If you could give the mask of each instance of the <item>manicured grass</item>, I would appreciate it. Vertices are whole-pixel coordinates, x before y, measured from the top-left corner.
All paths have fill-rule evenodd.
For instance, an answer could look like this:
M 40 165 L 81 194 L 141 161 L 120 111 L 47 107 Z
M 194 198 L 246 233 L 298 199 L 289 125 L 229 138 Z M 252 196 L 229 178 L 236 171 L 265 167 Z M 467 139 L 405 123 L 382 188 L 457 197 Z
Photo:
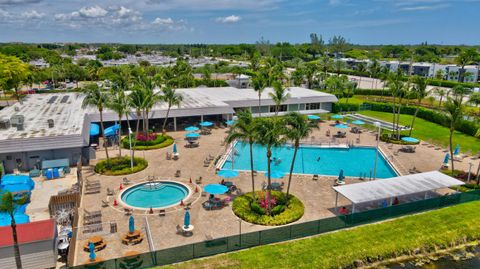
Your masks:
M 101 161 L 96 164 L 94 169 L 96 173 L 104 175 L 112 176 L 132 174 L 144 170 L 148 165 L 148 163 L 144 158 L 134 157 L 133 162 L 133 170 L 131 167 L 131 161 L 130 157 L 126 156 L 121 158 L 120 157 L 110 158 L 108 163 L 106 159 Z
M 394 220 L 376 224 L 368 225 L 300 240 L 273 245 L 266 245 L 246 250 L 183 263 L 166 267 L 167 268 L 299 268 L 337 268 L 351 265 L 355 261 L 380 256 L 386 258 L 392 257 L 420 249 L 433 250 L 436 246 L 445 247 L 455 242 L 462 242 L 466 239 L 473 240 L 480 238 L 480 230 L 478 226 L 480 215 L 478 211 L 480 201 L 477 201 Z
M 132 148 L 135 150 L 150 150 L 163 148 L 171 145 L 174 143 L 174 139 L 171 137 L 167 135 L 157 134 L 155 139 L 154 140 L 146 141 L 136 141 L 133 137 L 132 142 Z M 130 142 L 128 136 L 126 136 L 121 140 L 122 146 L 123 148 L 128 149 L 129 149 Z
M 354 96 L 349 98 L 348 99 L 348 104 L 356 104 L 360 105 L 364 103 L 365 101 L 365 100 L 356 96 Z M 341 103 L 347 103 L 347 98 L 340 98 L 339 101 Z
M 440 125 L 427 121 L 417 117 L 412 134 L 413 137 L 445 147 L 447 147 L 449 143 L 449 129 Z M 455 131 L 453 138 L 453 145 L 459 144 L 462 152 L 471 152 L 475 154 L 480 151 L 480 139 Z M 392 113 L 372 111 L 361 111 L 358 113 L 389 122 L 392 122 Z M 413 116 L 404 114 L 400 114 L 400 125 L 411 125 Z M 402 134 L 408 134 L 408 132 L 402 132 Z

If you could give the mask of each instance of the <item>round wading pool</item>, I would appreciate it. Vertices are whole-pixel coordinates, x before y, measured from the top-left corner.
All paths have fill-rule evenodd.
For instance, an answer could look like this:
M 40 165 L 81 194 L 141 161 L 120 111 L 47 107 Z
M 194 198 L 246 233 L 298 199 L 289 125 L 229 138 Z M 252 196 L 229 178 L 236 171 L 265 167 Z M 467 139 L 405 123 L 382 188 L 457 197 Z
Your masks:
M 169 181 L 154 181 L 156 182 L 139 183 L 141 184 L 134 185 L 124 190 L 120 195 L 121 201 L 126 205 L 133 208 L 143 209 L 158 208 L 164 208 L 176 205 L 187 198 L 190 193 L 190 189 L 182 183 Z

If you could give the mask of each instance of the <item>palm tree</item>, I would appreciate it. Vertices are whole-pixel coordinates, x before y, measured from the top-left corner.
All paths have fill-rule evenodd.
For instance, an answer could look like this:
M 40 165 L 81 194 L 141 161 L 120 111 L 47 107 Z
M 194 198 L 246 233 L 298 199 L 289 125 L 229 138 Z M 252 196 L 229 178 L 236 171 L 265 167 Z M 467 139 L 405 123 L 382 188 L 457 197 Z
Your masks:
M 138 84 L 140 88 L 143 93 L 142 95 L 143 99 L 142 103 L 143 105 L 143 122 L 144 124 L 143 129 L 146 135 L 149 131 L 149 114 L 154 105 L 161 100 L 160 95 L 154 92 L 155 86 L 155 81 L 152 77 L 148 76 L 141 76 L 138 80 Z
M 417 76 L 413 78 L 414 81 L 413 92 L 417 99 L 417 107 L 414 114 L 410 128 L 409 135 L 410 136 L 411 136 L 417 115 L 420 108 L 421 102 L 427 95 L 427 91 L 426 91 L 428 83 L 426 79 L 422 77 Z
M 117 113 L 119 121 L 119 156 L 122 157 L 121 148 L 120 144 L 122 136 L 122 120 L 123 116 L 127 116 L 127 123 L 129 130 L 130 128 L 130 124 L 128 120 L 129 107 L 127 98 L 123 90 L 119 89 L 121 88 L 114 87 L 112 91 L 109 99 L 107 105 L 108 108 Z
M 162 131 L 165 132 L 166 123 L 167 123 L 169 115 L 170 110 L 172 106 L 180 106 L 180 105 L 183 100 L 183 96 L 180 94 L 176 93 L 175 89 L 172 88 L 168 86 L 162 87 L 162 91 L 163 95 L 161 97 L 162 100 L 168 104 L 168 107 L 165 120 L 162 127 Z
M 261 115 L 261 96 L 263 92 L 267 85 L 267 83 L 264 75 L 259 71 L 260 72 L 256 72 L 252 78 L 252 84 L 253 88 L 258 94 L 258 111 L 260 117 Z
M 253 149 L 253 145 L 255 141 L 256 137 L 255 121 L 252 114 L 250 110 L 240 110 L 237 115 L 237 120 L 232 127 L 230 132 L 226 139 L 226 143 L 231 143 L 236 140 L 241 140 L 249 143 L 250 157 L 251 178 L 252 184 L 252 188 L 253 198 L 255 201 L 255 183 L 254 170 Z
M 435 90 L 436 94 L 440 97 L 439 102 L 439 108 L 440 106 L 441 108 L 443 99 L 446 95 L 446 90 L 442 88 L 435 88 Z
M 91 107 L 95 107 L 99 111 L 100 117 L 100 122 L 102 134 L 104 134 L 103 113 L 104 108 L 106 108 L 109 102 L 109 98 L 108 94 L 100 89 L 97 84 L 92 83 L 86 86 L 84 90 L 85 97 L 82 103 L 82 108 Z M 109 161 L 109 157 L 107 144 L 104 145 L 107 161 Z
M 460 54 L 456 57 L 455 61 L 460 67 L 458 81 L 460 82 L 464 82 L 465 76 L 465 66 L 469 64 L 474 63 L 478 56 L 479 55 L 476 48 L 469 48 L 460 52 Z
M 17 207 L 23 205 L 27 202 L 28 197 L 26 195 L 19 199 L 15 201 L 11 192 L 5 192 L 2 196 L 0 203 L 0 213 L 6 213 L 10 216 L 11 220 L 11 226 L 13 238 L 14 253 L 16 265 L 17 269 L 21 269 L 22 265 L 19 247 L 18 242 L 18 237 L 16 228 L 16 224 L 14 216 Z
M 445 110 L 447 113 L 447 118 L 449 126 L 450 135 L 449 136 L 449 148 L 451 159 L 451 164 L 452 172 L 454 171 L 453 144 L 453 134 L 455 130 L 455 127 L 457 123 L 461 118 L 463 113 L 463 109 L 462 100 L 458 98 L 448 98 L 447 102 L 445 104 Z
M 319 128 L 317 124 L 312 124 L 312 122 L 308 120 L 306 116 L 302 115 L 297 112 L 291 112 L 286 115 L 285 119 L 286 127 L 286 137 L 294 143 L 294 152 L 292 162 L 290 168 L 289 177 L 287 186 L 286 199 L 288 204 L 289 193 L 291 184 L 293 170 L 294 168 L 297 152 L 300 145 L 300 140 L 306 138 L 310 135 L 314 128 Z
M 477 168 L 476 175 L 477 185 L 480 185 L 480 161 Z M 480 138 L 480 128 L 479 128 L 476 133 L 475 136 L 475 137 Z
M 397 73 L 392 73 L 389 75 L 388 82 L 388 86 L 392 94 L 393 99 L 392 110 L 393 119 L 392 122 L 394 134 L 396 129 L 398 130 L 398 128 L 396 128 L 397 124 L 397 112 L 399 115 L 400 111 L 401 103 L 401 99 L 404 94 L 405 88 L 405 84 L 402 80 L 402 76 L 401 72 L 395 72 Z M 397 108 L 397 105 L 397 97 L 399 100 L 399 104 Z M 399 136 L 397 133 L 397 137 Z
M 280 81 L 275 81 L 273 84 L 273 92 L 269 92 L 271 93 L 267 94 L 271 97 L 275 104 L 275 116 L 278 116 L 278 113 L 281 106 L 283 102 L 285 102 L 289 97 L 290 99 L 290 94 L 286 93 L 286 89 L 283 86 Z
M 284 130 L 283 123 L 280 118 L 258 118 L 254 124 L 256 131 L 256 137 L 255 141 L 259 144 L 265 146 L 267 150 L 266 154 L 267 160 L 267 171 L 268 175 L 267 180 L 267 213 L 270 214 L 271 210 L 271 205 L 270 201 L 271 193 L 271 164 L 272 148 L 277 147 L 281 145 L 285 142 Z

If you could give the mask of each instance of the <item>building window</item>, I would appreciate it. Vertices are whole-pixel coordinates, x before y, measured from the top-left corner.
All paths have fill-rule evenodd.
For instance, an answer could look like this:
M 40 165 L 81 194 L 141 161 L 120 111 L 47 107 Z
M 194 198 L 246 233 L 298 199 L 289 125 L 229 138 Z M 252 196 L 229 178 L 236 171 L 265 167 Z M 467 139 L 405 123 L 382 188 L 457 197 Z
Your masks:
M 310 103 L 306 104 L 306 110 L 319 110 L 320 108 L 320 103 Z
M 288 106 L 288 111 L 298 111 L 299 109 L 299 105 L 297 104 L 291 104 L 289 105 Z
M 278 112 L 283 112 L 287 111 L 287 107 L 288 109 L 287 105 L 281 105 L 279 108 Z M 276 112 L 276 106 L 270 106 L 270 112 L 272 113 Z

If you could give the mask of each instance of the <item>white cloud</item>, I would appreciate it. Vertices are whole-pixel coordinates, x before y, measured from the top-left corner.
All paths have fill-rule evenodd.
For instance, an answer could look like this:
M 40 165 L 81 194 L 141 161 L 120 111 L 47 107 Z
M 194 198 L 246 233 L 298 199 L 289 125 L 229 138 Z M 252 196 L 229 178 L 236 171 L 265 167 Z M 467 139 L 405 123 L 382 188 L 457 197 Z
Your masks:
M 157 25 L 169 25 L 174 24 L 174 21 L 170 18 L 161 18 L 157 17 L 152 23 L 152 24 Z
M 41 2 L 43 0 L 0 0 L 0 5 L 19 5 L 35 3 Z
M 225 23 L 235 23 L 241 20 L 241 16 L 231 15 L 229 16 L 223 17 L 219 17 L 215 19 L 216 22 Z
M 164 10 L 206 10 L 210 11 L 219 10 L 256 10 L 254 11 L 276 8 L 278 3 L 284 0 L 146 0 L 148 4 L 153 5 L 157 8 Z
M 434 10 L 439 9 L 446 8 L 450 6 L 449 4 L 440 4 L 436 5 L 425 5 L 411 6 L 407 6 L 400 8 L 400 10 L 405 11 L 415 11 L 430 10 Z
M 7 11 L 3 9 L 0 9 L 0 19 L 3 19 L 11 17 L 11 14 Z
M 40 19 L 46 16 L 46 14 L 44 13 L 39 12 L 35 10 L 30 10 L 32 11 L 27 11 L 22 13 L 21 15 L 23 18 L 30 19 Z
M 107 15 L 108 11 L 102 8 L 97 5 L 98 6 L 86 7 L 82 7 L 78 12 L 79 15 L 84 17 L 91 18 L 96 18 L 105 17 L 103 16 Z
M 181 20 L 176 21 L 169 17 L 168 18 L 164 18 L 156 17 L 150 24 L 154 27 L 151 29 L 156 30 L 177 31 L 187 30 L 187 26 L 185 21 Z

